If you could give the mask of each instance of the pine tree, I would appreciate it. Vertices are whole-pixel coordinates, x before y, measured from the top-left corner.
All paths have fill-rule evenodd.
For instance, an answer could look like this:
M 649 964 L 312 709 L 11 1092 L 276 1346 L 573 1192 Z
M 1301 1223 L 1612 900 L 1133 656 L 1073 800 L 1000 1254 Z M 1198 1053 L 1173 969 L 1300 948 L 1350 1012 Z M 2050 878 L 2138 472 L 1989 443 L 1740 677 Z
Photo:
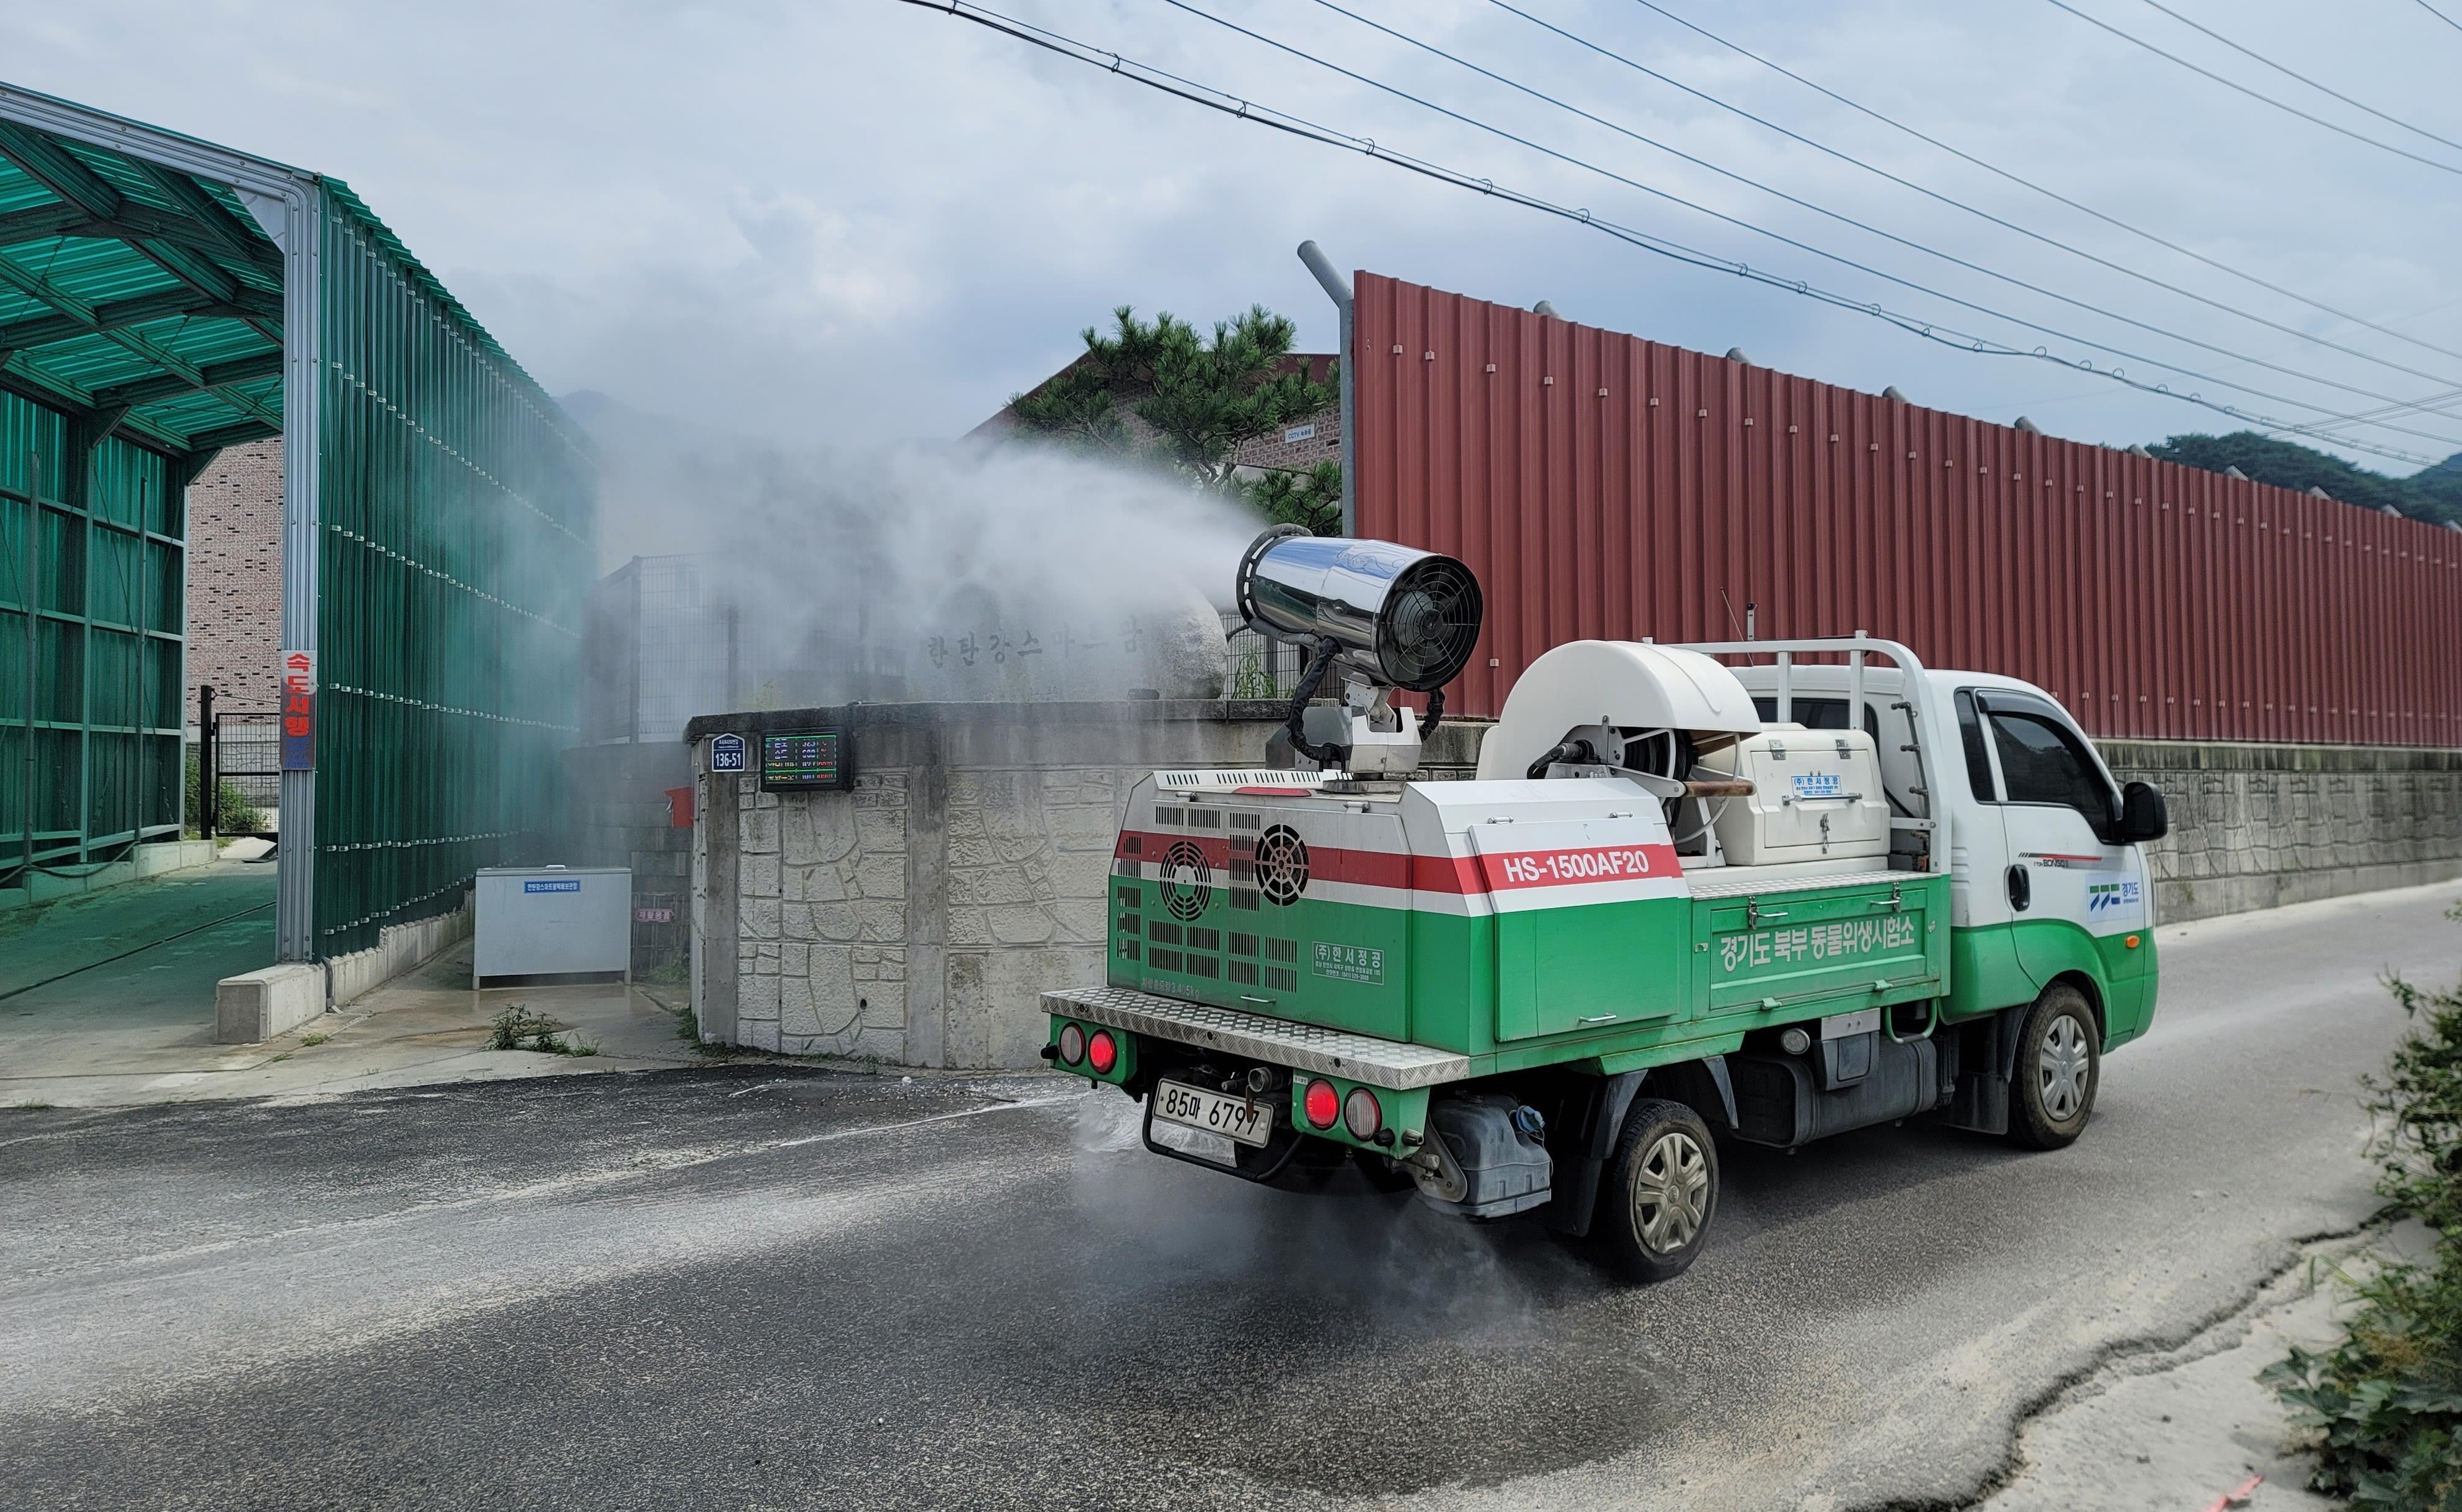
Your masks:
M 1327 381 L 1313 380 L 1304 369 L 1283 367 L 1296 335 L 1293 322 L 1260 306 L 1214 326 L 1210 338 L 1165 311 L 1148 324 L 1125 305 L 1114 311 L 1114 331 L 1084 330 L 1085 355 L 1038 390 L 1011 397 L 1010 408 L 1024 427 L 1079 450 L 1159 466 L 1218 493 L 1243 499 L 1274 520 L 1300 524 L 1322 533 L 1338 527 L 1341 475 L 1338 464 L 1321 463 L 1305 473 L 1268 472 L 1252 482 L 1240 479 L 1235 459 L 1241 447 L 1329 408 L 1338 399 L 1338 374 L 1328 370 Z

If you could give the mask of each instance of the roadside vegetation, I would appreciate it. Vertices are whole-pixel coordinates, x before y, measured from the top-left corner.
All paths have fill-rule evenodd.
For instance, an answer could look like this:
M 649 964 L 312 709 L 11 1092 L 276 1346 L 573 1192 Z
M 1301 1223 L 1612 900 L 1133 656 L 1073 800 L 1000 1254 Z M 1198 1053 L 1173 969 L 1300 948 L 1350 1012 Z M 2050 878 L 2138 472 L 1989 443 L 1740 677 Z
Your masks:
M 492 1022 L 491 1048 L 503 1050 L 524 1049 L 551 1054 L 583 1057 L 598 1054 L 597 1048 L 574 1037 L 568 1038 L 566 1029 L 551 1020 L 531 1013 L 525 1004 L 512 1004 L 500 1012 Z
M 2399 1212 L 2415 1217 L 2437 1234 L 2434 1255 L 2426 1264 L 2389 1262 L 2355 1287 L 2358 1308 L 2342 1342 L 2327 1351 L 2294 1350 L 2263 1375 L 2316 1436 L 2315 1489 L 2347 1499 L 2357 1507 L 2442 1512 L 2462 1508 L 2462 986 L 2430 991 L 2392 976 L 2386 983 L 2414 1025 L 2382 1078 L 2366 1082 L 2378 1129 L 2371 1148 L 2382 1168 L 2376 1190 Z M 2447 913 L 2462 920 L 2462 904 Z
M 224 834 L 251 832 L 264 829 L 264 816 L 245 794 L 227 780 L 218 784 L 218 830 Z M 194 838 L 200 835 L 198 824 L 203 812 L 202 774 L 200 759 L 193 752 L 185 759 L 185 791 L 186 837 Z

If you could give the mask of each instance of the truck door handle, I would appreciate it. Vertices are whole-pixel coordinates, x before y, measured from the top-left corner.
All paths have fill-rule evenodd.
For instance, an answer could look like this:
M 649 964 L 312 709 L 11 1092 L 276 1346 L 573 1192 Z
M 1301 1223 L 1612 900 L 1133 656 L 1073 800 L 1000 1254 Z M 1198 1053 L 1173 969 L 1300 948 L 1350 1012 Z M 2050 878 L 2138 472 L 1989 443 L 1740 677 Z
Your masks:
M 2024 912 L 2031 906 L 2031 882 L 2027 868 L 2021 864 L 2013 864 L 2006 871 L 2006 890 L 2009 902 L 2014 911 Z

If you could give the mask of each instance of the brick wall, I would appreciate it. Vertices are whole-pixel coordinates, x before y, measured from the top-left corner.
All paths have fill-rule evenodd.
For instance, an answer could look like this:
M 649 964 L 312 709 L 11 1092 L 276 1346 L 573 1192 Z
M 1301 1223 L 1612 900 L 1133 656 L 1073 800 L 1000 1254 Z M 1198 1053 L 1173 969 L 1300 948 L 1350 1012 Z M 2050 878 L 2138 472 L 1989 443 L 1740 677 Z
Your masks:
M 280 647 L 282 556 L 282 441 L 277 437 L 226 448 L 187 490 L 187 630 L 184 724 L 194 726 L 200 684 L 215 686 L 220 707 L 248 710 L 272 710 Z
M 1306 421 L 1285 428 L 1275 436 L 1244 443 L 1234 456 L 1237 465 L 1267 470 L 1305 471 L 1321 463 L 1341 461 L 1340 407 L 1334 406 Z M 1307 432 L 1296 439 L 1285 440 L 1295 432 Z

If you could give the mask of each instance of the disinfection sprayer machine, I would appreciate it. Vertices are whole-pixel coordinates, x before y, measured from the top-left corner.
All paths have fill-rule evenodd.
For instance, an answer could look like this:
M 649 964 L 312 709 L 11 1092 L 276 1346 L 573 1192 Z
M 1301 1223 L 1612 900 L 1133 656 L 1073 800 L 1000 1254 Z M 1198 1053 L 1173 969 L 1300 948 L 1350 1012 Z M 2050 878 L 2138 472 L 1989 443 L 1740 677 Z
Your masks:
M 1847 1130 L 1921 1116 L 2048 1150 L 2076 1140 L 2092 1113 L 2102 1054 L 2146 1031 L 2157 985 L 2151 896 L 2141 845 L 2166 832 L 2164 801 L 2144 783 L 2120 788 L 2065 710 L 2038 687 L 2002 676 L 1928 671 L 1905 645 L 1865 637 L 1679 645 L 1580 640 L 1546 651 L 1516 681 L 1469 781 L 1413 781 L 1420 746 L 1480 634 L 1479 584 L 1458 560 L 1385 542 L 1307 536 L 1285 528 L 1259 538 L 1241 562 L 1236 594 L 1252 629 L 1303 648 L 1306 667 L 1267 767 L 1155 771 L 1133 789 L 1113 854 L 1106 985 L 1045 994 L 1053 1064 L 1137 1099 L 1149 1150 L 1290 1191 L 1316 1191 L 1344 1171 L 1474 1220 L 1525 1213 L 1570 1236 L 1590 1236 L 1634 1280 L 1674 1276 L 1699 1254 L 1717 1205 L 1720 1140 L 1790 1148 Z M 1394 706 L 1395 690 L 1427 694 L 1424 717 Z

